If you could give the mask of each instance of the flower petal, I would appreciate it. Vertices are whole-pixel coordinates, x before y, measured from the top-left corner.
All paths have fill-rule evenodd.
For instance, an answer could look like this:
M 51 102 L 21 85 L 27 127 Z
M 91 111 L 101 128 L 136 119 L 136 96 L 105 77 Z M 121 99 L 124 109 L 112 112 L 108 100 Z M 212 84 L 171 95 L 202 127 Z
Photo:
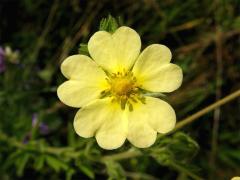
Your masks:
M 136 31 L 128 27 L 123 26 L 123 27 L 118 28 L 114 34 L 113 35 L 114 44 L 115 44 L 117 58 L 120 68 L 125 68 L 125 70 L 129 70 L 133 65 L 139 55 L 141 47 L 141 41 L 140 37 Z
M 82 55 L 74 55 L 70 56 L 64 60 L 61 66 L 61 70 L 63 74 L 66 78 L 71 79 L 85 81 L 96 81 L 100 80 L 101 81 L 105 79 L 106 75 L 103 70 L 99 68 L 95 62 L 90 58 L 88 56 Z
M 150 91 L 157 92 L 170 92 L 175 90 L 181 85 L 182 81 L 182 71 L 180 67 L 174 64 L 170 64 L 169 61 L 170 62 L 172 56 L 170 50 L 166 46 L 158 44 L 155 44 L 148 46 L 140 55 L 133 68 L 133 72 L 142 88 Z
M 134 67 L 133 70 L 136 74 L 143 73 L 149 69 L 155 69 L 156 65 L 159 66 L 170 63 L 172 56 L 170 49 L 164 45 L 158 44 L 153 44 L 145 48 L 138 58 Z
M 100 147 L 104 148 L 105 149 L 114 149 L 118 148 L 123 145 L 125 141 L 127 136 L 128 126 L 128 120 L 126 114 L 126 112 L 120 108 L 120 105 L 113 102 L 111 102 L 107 105 L 108 107 L 105 112 L 102 112 L 102 116 L 106 117 L 104 123 L 96 133 L 96 139 Z
M 127 138 L 133 145 L 139 148 L 146 148 L 151 146 L 155 141 L 157 136 L 157 132 L 151 128 L 147 121 L 147 119 L 148 117 L 140 111 L 135 111 L 135 109 L 134 108 L 133 112 L 130 112 L 129 117 L 129 130 Z
M 106 89 L 107 89 L 109 85 L 105 79 L 106 75 L 104 71 L 98 67 L 96 63 L 88 57 L 83 55 L 74 55 L 69 57 L 63 62 L 61 66 L 61 70 L 64 76 L 71 80 L 64 83 L 58 88 L 57 93 L 60 100 L 67 105 L 74 107 L 80 107 L 99 97 L 101 92 Z
M 123 69 L 128 70 L 131 68 L 134 63 L 140 52 L 141 45 L 141 41 L 139 35 L 132 29 L 128 27 L 122 27 L 118 28 L 112 36 L 109 32 L 102 31 L 96 32 L 90 39 L 88 43 L 88 49 L 91 56 L 98 64 L 108 71 L 112 73 L 116 73 L 118 71 L 122 71 Z
M 130 142 L 137 147 L 141 148 L 145 148 L 150 146 L 155 142 L 157 134 L 157 132 L 162 133 L 166 133 L 170 131 L 174 128 L 176 122 L 176 118 L 175 113 L 171 106 L 167 103 L 159 99 L 150 97 L 145 97 L 145 104 L 141 104 L 139 103 L 133 104 L 133 109 L 134 110 L 129 113 L 129 130 L 128 137 L 127 137 Z
M 151 118 L 148 118 L 148 120 L 150 124 L 157 132 L 162 133 L 167 133 L 174 129 L 176 122 L 176 115 L 174 109 L 166 102 L 157 98 L 150 97 L 146 97 L 146 107 L 151 115 Z
M 94 84 L 91 84 L 84 81 L 69 80 L 60 85 L 57 90 L 57 94 L 60 100 L 65 104 L 69 106 L 76 107 L 81 107 L 96 99 L 100 97 L 100 93 L 105 89 L 103 88 L 101 88 Z
M 182 71 L 180 67 L 174 64 L 169 63 L 169 64 L 164 65 L 159 67 L 156 65 L 154 69 L 149 69 L 146 65 L 146 71 L 140 74 L 136 75 L 137 81 L 141 86 L 143 89 L 154 92 L 171 92 L 177 89 L 181 86 L 183 77 L 183 75 Z
M 78 111 L 74 119 L 74 128 L 76 132 L 79 136 L 87 138 L 90 137 L 94 136 L 96 132 L 104 122 L 108 119 L 110 100 L 110 98 L 105 98 L 103 99 L 95 100 L 82 108 Z
M 156 131 L 160 133 L 167 133 L 174 129 L 176 122 L 176 117 L 174 109 L 167 103 L 164 101 L 157 98 L 149 97 L 145 97 L 145 104 L 134 104 L 132 114 L 139 116 L 139 118 L 146 119 L 149 125 Z M 130 124 L 130 119 L 129 122 Z
M 112 68 L 116 68 L 116 60 L 115 49 L 113 43 L 112 36 L 110 33 L 103 31 L 98 31 L 91 37 L 88 43 L 88 49 L 91 56 L 97 63 L 98 64 L 106 70 L 110 71 Z

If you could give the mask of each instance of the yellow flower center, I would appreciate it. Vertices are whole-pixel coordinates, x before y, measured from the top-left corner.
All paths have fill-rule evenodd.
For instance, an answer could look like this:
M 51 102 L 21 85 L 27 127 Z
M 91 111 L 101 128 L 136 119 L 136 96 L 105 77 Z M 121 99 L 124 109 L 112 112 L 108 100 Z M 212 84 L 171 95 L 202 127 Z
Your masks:
M 120 100 L 124 99 L 126 100 L 136 93 L 136 92 L 138 88 L 136 84 L 136 79 L 133 75 L 132 72 L 119 72 L 117 73 L 111 74 L 107 80 L 110 85 L 110 87 L 109 91 L 111 95 L 115 97 L 115 99 Z
M 112 92 L 118 96 L 128 96 L 132 93 L 131 92 L 134 88 L 134 83 L 131 81 L 132 80 L 124 77 L 119 77 L 121 78 L 115 78 L 112 83 L 111 86 L 111 88 Z
M 138 101 L 144 103 L 144 98 L 141 94 L 139 85 L 137 85 L 137 83 L 136 79 L 131 71 L 127 71 L 129 72 L 120 72 L 109 75 L 108 74 L 108 78 L 106 79 L 110 86 L 109 89 L 107 89 L 101 92 L 101 97 L 103 98 L 108 96 L 113 97 L 113 101 L 118 102 L 123 110 L 124 109 L 125 109 L 126 104 L 131 112 L 133 109 L 133 103 L 137 103 Z

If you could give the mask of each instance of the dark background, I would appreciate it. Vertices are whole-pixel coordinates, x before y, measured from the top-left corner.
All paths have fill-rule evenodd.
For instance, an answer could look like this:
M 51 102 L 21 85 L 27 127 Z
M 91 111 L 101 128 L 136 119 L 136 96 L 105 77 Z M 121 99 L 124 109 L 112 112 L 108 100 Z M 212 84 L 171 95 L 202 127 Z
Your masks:
M 158 141 L 154 146 L 146 150 L 141 150 L 142 156 L 125 158 L 122 153 L 134 148 L 127 142 L 122 148 L 112 151 L 105 151 L 99 148 L 94 139 L 84 139 L 76 135 L 72 126 L 73 117 L 77 110 L 61 104 L 56 95 L 56 87 L 65 80 L 60 72 L 59 67 L 63 59 L 72 54 L 78 54 L 79 43 L 86 43 L 93 33 L 98 30 L 100 20 L 110 14 L 119 20 L 119 23 L 134 28 L 140 35 L 142 39 L 142 49 L 148 45 L 155 43 L 166 44 L 173 52 L 173 63 L 178 64 L 184 70 L 184 84 L 175 92 L 168 95 L 167 100 L 175 108 L 179 121 L 240 88 L 240 0 L 187 0 L 183 1 L 171 0 L 162 1 L 158 0 L 101 0 L 37 0 L 0 0 L 0 47 L 10 46 L 14 50 L 19 50 L 18 61 L 11 61 L 6 58 L 6 69 L 0 75 L 0 179 L 7 179 L 100 179 L 197 179 L 194 174 L 206 179 L 227 179 L 240 174 L 240 98 L 236 99 L 218 109 L 207 114 L 180 130 L 185 134 L 171 135 Z M 120 158 L 116 160 L 112 159 L 103 162 L 100 158 L 120 152 Z M 47 133 L 41 133 L 41 123 L 49 128 Z M 31 125 L 33 116 L 37 116 L 38 122 L 36 126 Z

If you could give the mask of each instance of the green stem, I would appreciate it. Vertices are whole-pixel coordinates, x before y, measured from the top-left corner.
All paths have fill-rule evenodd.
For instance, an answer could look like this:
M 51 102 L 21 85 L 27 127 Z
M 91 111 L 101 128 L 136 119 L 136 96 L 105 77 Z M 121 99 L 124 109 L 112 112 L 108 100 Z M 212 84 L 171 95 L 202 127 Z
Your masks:
M 200 117 L 221 106 L 235 99 L 240 96 L 240 90 L 238 90 L 234 92 L 218 101 L 210 105 L 194 114 L 184 119 L 178 123 L 176 125 L 175 129 L 173 131 L 179 130 L 180 129 L 190 123 L 191 123 Z
M 103 156 L 101 159 L 101 161 L 110 160 L 118 161 L 116 160 L 126 159 L 139 156 L 143 154 L 138 150 L 134 148 L 129 149 L 128 151 L 119 153 L 117 154 Z

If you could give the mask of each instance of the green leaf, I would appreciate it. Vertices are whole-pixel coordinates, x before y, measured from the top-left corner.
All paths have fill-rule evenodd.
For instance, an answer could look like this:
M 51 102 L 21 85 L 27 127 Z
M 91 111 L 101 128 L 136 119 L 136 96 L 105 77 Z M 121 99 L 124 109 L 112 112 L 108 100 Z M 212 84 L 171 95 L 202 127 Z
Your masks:
M 199 149 L 199 146 L 196 141 L 195 141 L 189 136 L 188 135 L 181 132 L 180 132 L 173 134 L 173 142 L 169 144 L 169 148 L 174 154 L 174 158 L 179 161 L 184 161 L 191 160 L 197 153 Z
M 90 163 L 91 162 L 86 159 L 84 161 L 83 159 L 79 159 L 75 161 L 76 166 L 87 176 L 91 179 L 95 179 L 94 169 L 92 167 Z
M 91 179 L 95 179 L 95 175 L 94 172 L 90 167 L 86 166 L 82 165 L 84 166 L 79 166 L 79 169 L 87 176 Z
M 104 162 L 106 163 L 105 164 L 107 168 L 107 173 L 109 176 L 110 177 L 107 179 L 112 180 L 118 179 L 119 180 L 124 180 L 126 179 L 125 174 L 125 172 L 121 165 L 122 164 L 117 163 L 119 162 L 109 160 Z
M 67 170 L 68 168 L 69 167 L 65 164 L 66 163 L 62 161 L 53 156 L 46 156 L 46 160 L 47 164 L 51 167 L 57 172 L 58 172 L 62 169 Z
M 26 153 L 24 154 L 19 158 L 18 159 L 16 162 L 17 166 L 17 174 L 18 176 L 22 176 L 24 171 L 24 169 L 28 160 L 29 160 L 30 156 L 30 155 Z
M 44 155 L 40 155 L 40 156 L 36 158 L 34 165 L 34 166 L 36 170 L 41 170 L 43 168 L 45 160 L 45 156 Z
M 79 51 L 78 49 L 79 54 L 85 55 L 89 56 L 88 45 L 84 43 L 81 43 L 79 46 Z
M 75 172 L 73 169 L 69 169 L 66 174 L 66 180 L 71 180 L 73 175 Z
M 107 18 L 103 18 L 100 22 L 99 30 L 102 31 L 106 31 L 110 33 L 112 33 L 116 31 L 116 30 L 119 26 L 119 24 L 116 19 L 111 16 L 110 14 Z
M 148 150 L 151 156 L 161 165 L 173 168 L 179 171 L 180 170 L 184 170 L 190 175 L 195 174 L 190 171 L 193 170 L 197 170 L 196 166 L 192 166 L 189 162 L 196 154 L 198 152 L 199 148 L 198 144 L 192 138 L 185 134 L 181 132 L 177 132 L 171 137 L 161 137 L 158 141 L 155 146 L 154 146 Z

